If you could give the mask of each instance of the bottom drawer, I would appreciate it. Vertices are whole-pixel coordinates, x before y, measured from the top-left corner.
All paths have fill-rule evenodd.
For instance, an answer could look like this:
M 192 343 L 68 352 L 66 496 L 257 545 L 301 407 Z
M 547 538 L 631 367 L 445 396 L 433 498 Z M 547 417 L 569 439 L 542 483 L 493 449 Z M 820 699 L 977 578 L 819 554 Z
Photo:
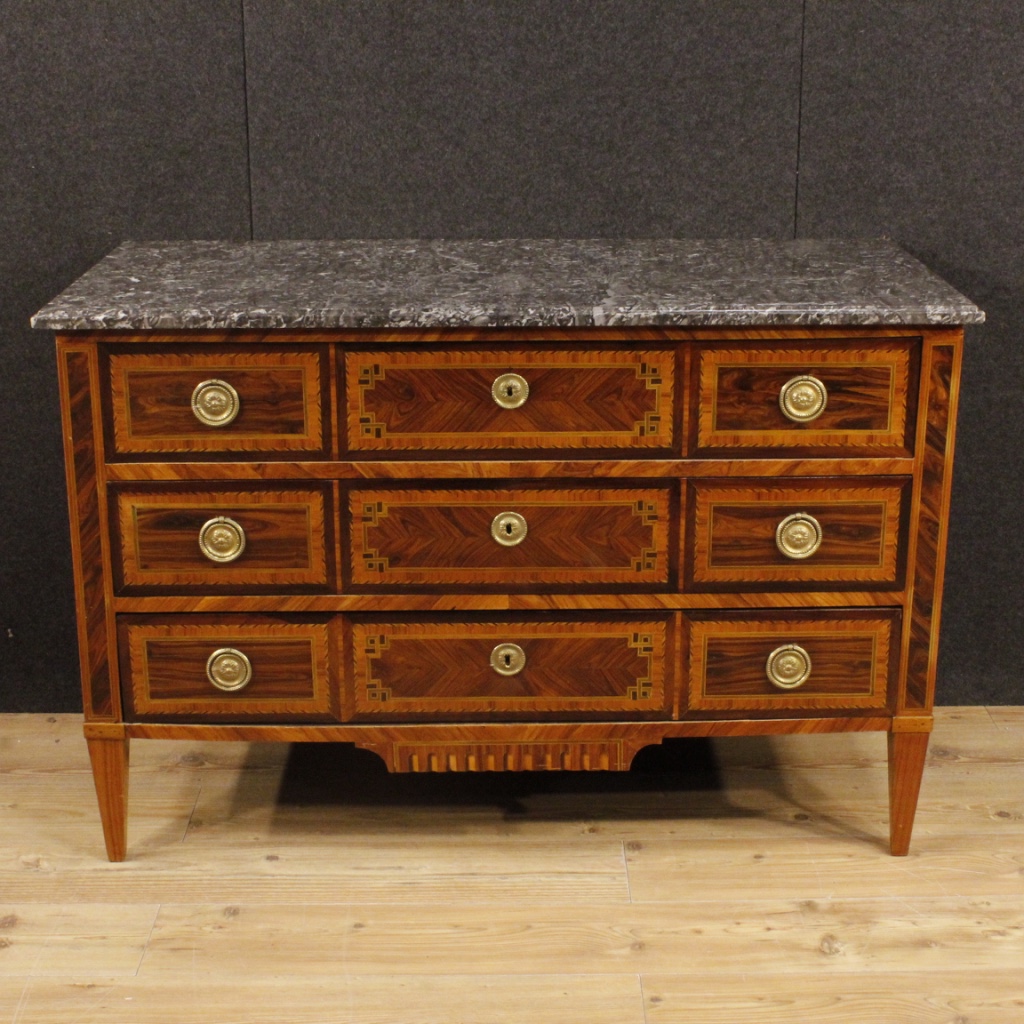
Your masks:
M 125 616 L 118 621 L 120 655 L 126 718 L 130 720 L 193 718 L 205 721 L 304 720 L 329 720 L 336 717 L 332 712 L 328 627 L 325 622 L 292 623 L 265 616 L 210 617 L 193 615 L 155 618 Z
M 467 720 L 498 716 L 505 720 L 520 718 L 617 716 L 630 718 L 663 717 L 669 704 L 665 665 L 669 623 L 665 619 L 562 621 L 526 619 L 497 622 L 392 621 L 354 620 L 351 625 L 352 672 L 350 697 L 356 720 L 450 720 L 456 718 Z
M 689 709 L 695 711 L 882 709 L 889 705 L 889 681 L 894 678 L 900 615 L 899 610 L 838 610 L 834 612 L 798 613 L 723 613 L 689 616 L 687 624 L 689 647 Z

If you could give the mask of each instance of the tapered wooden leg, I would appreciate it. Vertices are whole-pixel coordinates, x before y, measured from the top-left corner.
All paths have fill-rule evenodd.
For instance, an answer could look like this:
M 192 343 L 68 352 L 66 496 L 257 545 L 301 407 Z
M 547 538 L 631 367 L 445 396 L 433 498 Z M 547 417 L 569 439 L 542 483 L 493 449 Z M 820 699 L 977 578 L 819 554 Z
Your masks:
M 893 856 L 905 856 L 908 852 L 925 762 L 929 737 L 929 732 L 909 731 L 893 731 L 888 734 L 888 761 L 890 828 L 890 849 Z
M 127 839 L 127 811 L 129 767 L 129 739 L 124 737 L 110 739 L 106 738 L 87 738 L 87 742 L 98 800 L 108 859 L 112 861 L 123 861 L 126 855 Z

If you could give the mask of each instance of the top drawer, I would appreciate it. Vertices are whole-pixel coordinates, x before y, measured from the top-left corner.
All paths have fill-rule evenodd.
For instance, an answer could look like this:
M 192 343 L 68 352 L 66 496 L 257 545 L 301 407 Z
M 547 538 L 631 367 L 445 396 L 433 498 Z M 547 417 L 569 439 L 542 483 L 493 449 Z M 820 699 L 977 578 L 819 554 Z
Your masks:
M 778 453 L 827 456 L 847 453 L 904 456 L 912 454 L 918 371 L 918 339 L 793 342 L 783 339 L 700 347 L 694 358 L 696 420 L 693 443 L 694 455 L 742 454 L 747 449 L 751 456 Z
M 496 348 L 486 351 L 458 349 L 349 351 L 345 359 L 345 401 L 348 450 L 352 453 L 458 451 L 506 449 L 669 449 L 673 448 L 674 354 L 672 350 Z
M 328 443 L 325 428 L 329 377 L 326 349 L 311 347 L 234 346 L 226 348 L 176 346 L 173 350 L 120 351 L 112 345 L 108 355 L 109 408 L 108 441 L 116 455 L 180 453 L 239 453 L 324 455 Z

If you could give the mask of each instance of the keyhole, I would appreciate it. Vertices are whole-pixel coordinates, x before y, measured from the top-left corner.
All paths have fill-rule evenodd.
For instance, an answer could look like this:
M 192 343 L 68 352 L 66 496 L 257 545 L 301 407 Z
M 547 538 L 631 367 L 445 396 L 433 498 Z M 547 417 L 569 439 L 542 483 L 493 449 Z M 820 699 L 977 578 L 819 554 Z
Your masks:
M 514 396 L 515 389 L 513 385 L 510 384 L 506 386 L 506 395 L 510 398 Z
M 506 522 L 505 527 L 505 531 L 508 536 L 511 536 L 513 532 L 513 524 L 510 522 Z
M 506 669 L 511 666 L 511 655 L 507 653 L 504 656 L 504 661 Z

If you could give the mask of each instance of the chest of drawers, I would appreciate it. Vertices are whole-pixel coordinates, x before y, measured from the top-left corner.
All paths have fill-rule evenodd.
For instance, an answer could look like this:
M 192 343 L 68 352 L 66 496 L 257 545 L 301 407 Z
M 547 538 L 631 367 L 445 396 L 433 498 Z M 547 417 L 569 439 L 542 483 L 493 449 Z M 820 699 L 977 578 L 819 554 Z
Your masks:
M 962 325 L 982 318 L 975 307 L 894 247 L 881 243 L 352 243 L 126 244 L 37 316 L 36 325 L 57 330 L 86 729 L 109 858 L 126 856 L 128 739 L 151 737 L 351 742 L 377 753 L 392 771 L 626 769 L 640 748 L 673 737 L 879 730 L 889 735 L 891 852 L 907 853 L 931 720 Z

